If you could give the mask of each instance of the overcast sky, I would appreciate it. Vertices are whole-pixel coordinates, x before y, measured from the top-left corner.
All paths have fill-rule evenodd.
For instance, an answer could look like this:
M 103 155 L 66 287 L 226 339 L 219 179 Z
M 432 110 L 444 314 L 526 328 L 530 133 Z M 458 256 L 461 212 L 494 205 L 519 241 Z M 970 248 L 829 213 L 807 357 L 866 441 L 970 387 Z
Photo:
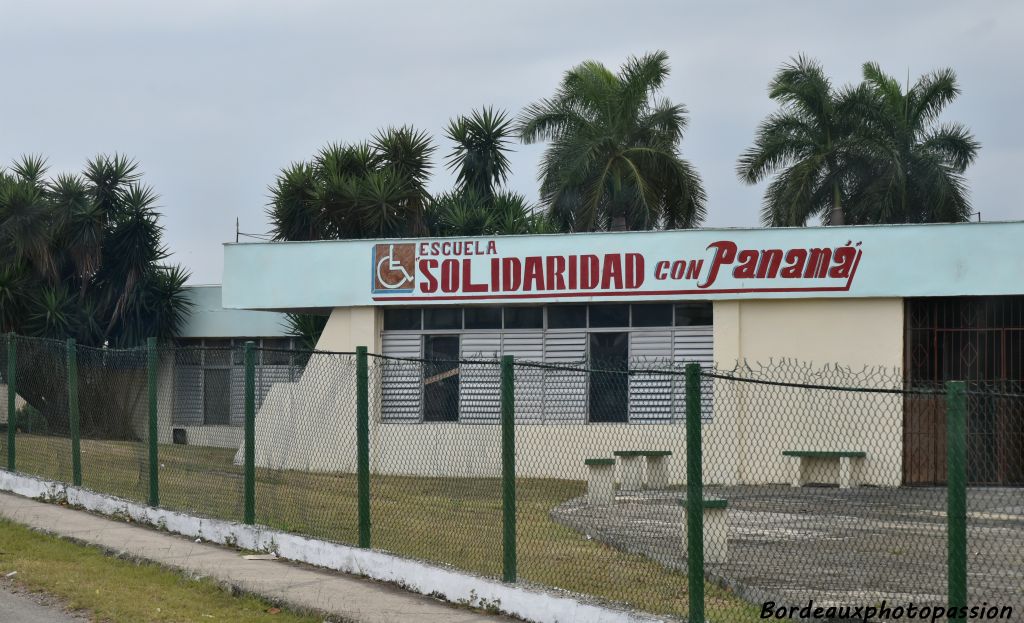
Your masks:
M 220 282 L 223 242 L 234 240 L 236 216 L 246 232 L 266 232 L 267 188 L 281 167 L 310 156 L 326 142 L 364 140 L 381 126 L 410 124 L 434 134 L 440 147 L 431 191 L 441 191 L 453 183 L 441 158 L 450 148 L 441 135 L 449 118 L 486 104 L 517 112 L 528 103 L 552 93 L 566 68 L 590 58 L 617 68 L 627 56 L 664 48 L 670 55 L 672 74 L 663 95 L 688 106 L 691 121 L 681 149 L 702 174 L 709 196 L 708 226 L 756 226 L 763 188 L 743 186 L 734 175 L 735 158 L 750 142 L 757 123 L 773 108 L 765 88 L 777 66 L 801 51 L 820 60 L 836 84 L 857 81 L 863 61 L 877 60 L 887 72 L 904 78 L 949 65 L 958 73 L 963 93 L 943 117 L 969 125 L 983 145 L 977 164 L 969 170 L 973 202 L 985 220 L 1024 219 L 1020 178 L 1024 170 L 1024 3 L 1020 2 L 596 2 L 340 2 L 286 1 L 60 2 L 0 0 L 0 164 L 28 152 L 47 156 L 52 171 L 77 170 L 96 153 L 122 152 L 138 159 L 147 181 L 161 196 L 165 240 L 177 260 L 192 270 L 192 283 Z M 537 165 L 543 147 L 516 145 L 510 187 L 536 199 Z

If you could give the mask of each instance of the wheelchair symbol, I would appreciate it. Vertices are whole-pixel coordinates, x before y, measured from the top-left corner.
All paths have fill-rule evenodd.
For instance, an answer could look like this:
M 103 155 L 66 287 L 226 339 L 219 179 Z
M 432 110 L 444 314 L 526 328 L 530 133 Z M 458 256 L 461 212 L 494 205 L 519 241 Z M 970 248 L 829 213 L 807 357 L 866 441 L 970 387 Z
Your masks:
M 378 283 L 387 289 L 391 290 L 398 289 L 413 281 L 413 277 L 402 263 L 394 257 L 394 244 L 388 244 L 388 254 L 380 258 L 376 265 L 376 275 Z M 401 278 L 396 282 L 391 281 L 386 277 L 393 277 L 397 272 Z

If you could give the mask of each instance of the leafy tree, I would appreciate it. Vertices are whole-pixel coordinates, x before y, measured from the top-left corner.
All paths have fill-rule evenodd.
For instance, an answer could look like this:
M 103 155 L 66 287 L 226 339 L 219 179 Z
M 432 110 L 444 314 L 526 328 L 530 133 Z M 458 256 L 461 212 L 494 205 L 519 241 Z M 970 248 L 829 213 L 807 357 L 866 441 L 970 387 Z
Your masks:
M 565 231 L 696 227 L 706 215 L 706 197 L 702 182 L 694 167 L 680 155 L 679 147 L 687 122 L 685 106 L 655 97 L 669 75 L 668 56 L 662 51 L 628 59 L 616 74 L 597 61 L 586 61 L 567 72 L 553 97 L 537 101 L 526 108 L 519 119 L 518 130 L 523 142 L 550 141 L 541 165 L 541 198 L 557 225 Z
M 101 155 L 88 162 L 82 175 L 60 174 L 48 180 L 46 162 L 39 156 L 24 156 L 7 169 L 0 172 L 0 329 L 25 335 L 55 338 L 73 337 L 86 346 L 135 346 L 151 336 L 166 340 L 176 336 L 192 304 L 184 297 L 184 284 L 189 274 L 181 267 L 164 264 L 169 254 L 163 243 L 156 204 L 159 198 L 141 179 L 136 162 L 117 154 L 110 156 Z
M 739 157 L 737 169 L 740 180 L 754 185 L 775 174 L 765 193 L 761 216 L 762 223 L 767 226 L 804 226 L 811 217 L 819 217 L 825 224 L 842 225 L 846 221 L 843 205 L 852 173 L 849 154 L 852 137 L 860 121 L 858 111 L 863 109 L 867 95 L 864 89 L 845 88 L 836 92 L 819 62 L 802 55 L 781 67 L 769 86 L 769 97 L 780 103 L 780 110 L 768 116 L 758 128 L 753 145 Z
M 961 93 L 953 69 L 941 69 L 922 76 L 904 91 L 897 79 L 884 73 L 875 62 L 863 65 L 864 86 L 872 97 L 862 110 L 863 120 L 853 147 L 858 173 L 849 202 L 850 221 L 856 223 L 891 223 L 958 222 L 969 220 L 972 213 L 964 172 L 977 157 L 981 145 L 963 124 L 937 122 L 942 110 Z

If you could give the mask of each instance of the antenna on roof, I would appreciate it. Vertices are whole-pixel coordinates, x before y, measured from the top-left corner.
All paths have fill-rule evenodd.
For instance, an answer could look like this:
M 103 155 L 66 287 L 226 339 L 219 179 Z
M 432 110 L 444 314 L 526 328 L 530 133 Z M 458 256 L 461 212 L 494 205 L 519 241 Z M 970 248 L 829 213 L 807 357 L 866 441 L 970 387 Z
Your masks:
M 240 232 L 239 218 L 236 216 L 236 243 L 240 243 L 240 237 L 245 236 L 243 237 L 259 240 L 265 242 L 273 241 L 273 234 L 268 233 L 262 234 Z

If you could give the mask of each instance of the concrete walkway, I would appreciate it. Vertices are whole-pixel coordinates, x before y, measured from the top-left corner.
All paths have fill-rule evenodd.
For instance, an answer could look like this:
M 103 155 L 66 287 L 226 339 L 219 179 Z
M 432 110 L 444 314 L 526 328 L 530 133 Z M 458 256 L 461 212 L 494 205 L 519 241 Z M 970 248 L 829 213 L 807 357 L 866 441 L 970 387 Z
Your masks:
M 48 603 L 47 599 L 37 594 L 29 594 L 17 590 L 0 582 L 0 617 L 4 623 L 86 623 L 87 619 L 77 615 L 65 612 L 63 608 L 56 604 Z
M 739 595 L 754 603 L 769 601 L 788 604 L 850 605 L 888 603 L 944 604 L 947 588 L 946 489 L 919 487 L 887 488 L 863 487 L 846 490 L 830 487 L 792 487 L 788 485 L 730 486 L 705 486 L 705 497 L 728 499 L 728 560 L 706 565 L 705 577 L 734 588 Z M 968 594 L 972 602 L 1013 606 L 1016 613 L 1024 609 L 1024 489 L 972 487 L 968 490 Z M 626 551 L 643 555 L 673 569 L 686 571 L 686 553 L 681 544 L 684 514 L 678 502 L 683 491 L 619 492 L 615 506 L 590 506 L 584 496 L 555 507 L 551 514 L 556 521 Z
M 238 551 L 203 543 L 196 543 L 185 538 L 6 493 L 0 493 L 0 516 L 42 531 L 99 547 L 133 559 L 150 561 L 195 576 L 204 576 L 241 591 L 254 594 L 296 610 L 312 610 L 357 623 L 392 623 L 396 622 L 439 623 L 487 623 L 510 622 L 508 618 L 482 614 L 448 605 L 437 600 L 403 591 L 396 587 L 324 570 L 319 570 L 278 560 L 245 560 Z

